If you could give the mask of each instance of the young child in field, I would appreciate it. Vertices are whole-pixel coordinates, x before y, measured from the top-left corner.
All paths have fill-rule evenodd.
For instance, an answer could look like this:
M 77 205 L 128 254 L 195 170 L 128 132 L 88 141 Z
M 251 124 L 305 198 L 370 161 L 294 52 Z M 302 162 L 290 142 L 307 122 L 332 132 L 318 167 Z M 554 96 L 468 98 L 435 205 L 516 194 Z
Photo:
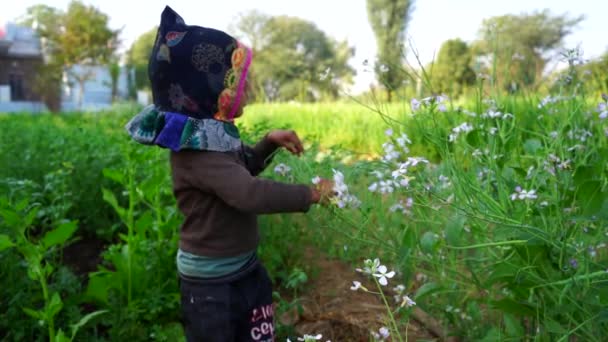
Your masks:
M 224 32 L 208 28 L 187 25 L 177 13 L 168 7 L 163 12 L 154 47 L 149 62 L 149 73 L 155 105 L 147 107 L 127 124 L 128 133 L 138 142 L 169 148 L 174 194 L 185 219 L 181 228 L 179 249 L 177 257 L 184 327 L 188 341 L 270 341 L 274 339 L 272 285 L 266 271 L 255 255 L 259 240 L 257 215 L 290 212 L 307 212 L 313 203 L 318 203 L 329 196 L 333 184 L 325 179 L 315 189 L 305 185 L 284 184 L 254 177 L 267 166 L 275 150 L 282 147 L 297 155 L 303 152 L 302 144 L 294 131 L 272 131 L 253 147 L 243 145 L 233 120 L 241 116 L 248 97 L 248 72 L 252 59 L 252 51 Z

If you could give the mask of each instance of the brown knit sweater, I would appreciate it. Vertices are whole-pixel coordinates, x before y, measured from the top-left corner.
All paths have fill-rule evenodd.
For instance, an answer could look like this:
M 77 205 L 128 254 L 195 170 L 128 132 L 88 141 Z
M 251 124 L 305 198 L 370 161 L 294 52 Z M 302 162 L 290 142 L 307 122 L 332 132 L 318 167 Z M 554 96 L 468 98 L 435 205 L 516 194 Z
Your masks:
M 308 186 L 284 184 L 254 177 L 266 167 L 268 158 L 277 147 L 265 138 L 252 148 L 245 146 L 240 152 L 183 151 L 171 153 L 171 162 L 174 194 L 179 208 L 185 217 L 180 234 L 180 249 L 190 253 L 203 256 L 220 257 L 234 256 L 255 250 L 259 241 L 257 215 L 287 212 L 307 212 L 311 204 L 311 191 Z

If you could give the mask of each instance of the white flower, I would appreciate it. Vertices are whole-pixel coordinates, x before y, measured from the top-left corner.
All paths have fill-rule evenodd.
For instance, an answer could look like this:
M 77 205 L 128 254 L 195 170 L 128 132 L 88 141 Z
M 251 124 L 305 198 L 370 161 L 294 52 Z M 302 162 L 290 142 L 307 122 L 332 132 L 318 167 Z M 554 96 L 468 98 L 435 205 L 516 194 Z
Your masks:
M 282 163 L 280 164 L 279 164 L 274 168 L 274 172 L 282 176 L 286 176 L 291 170 L 292 169 L 288 166 Z
M 359 289 L 364 289 L 364 290 L 366 289 L 362 286 L 361 282 L 357 281 L 353 281 L 353 286 L 351 286 L 351 290 L 355 291 Z
M 372 192 L 376 192 L 378 189 L 378 184 L 379 183 L 375 182 L 371 184 L 368 188 L 369 191 Z
M 334 169 L 333 171 L 334 175 L 333 179 L 334 181 L 334 185 L 333 189 L 336 194 L 337 195 L 331 199 L 339 208 L 344 208 L 348 206 L 355 208 L 359 207 L 361 204 L 360 200 L 349 192 L 348 186 L 344 183 L 344 175 L 339 171 Z
M 406 146 L 406 144 L 410 144 L 412 143 L 408 136 L 406 134 L 402 134 L 399 138 L 396 139 L 397 143 L 400 147 L 405 148 Z
M 423 158 L 419 157 L 408 157 L 408 158 L 405 164 L 406 164 L 406 167 L 411 166 L 415 166 L 420 163 L 424 163 L 428 164 L 429 162 L 429 161 Z
M 420 109 L 421 103 L 421 102 L 414 98 L 413 97 L 410 104 L 413 111 L 418 111 Z
M 490 135 L 494 135 L 498 132 L 498 128 L 494 127 L 491 127 L 489 130 Z
M 358 268 L 354 269 L 358 272 L 372 275 L 371 274 L 375 273 L 380 265 L 380 260 L 376 257 L 373 261 L 370 259 L 366 259 L 364 262 L 364 268 L 362 269 Z
M 551 131 L 553 132 L 549 132 L 551 133 L 549 134 L 551 138 L 556 139 L 559 135 L 560 134 L 556 131 Z
M 599 113 L 599 117 L 600 119 L 604 119 L 608 118 L 608 104 L 606 103 L 600 103 L 598 106 L 597 110 Z
M 299 341 L 306 342 L 310 342 L 314 341 L 321 340 L 322 336 L 321 334 L 313 335 L 308 335 L 306 334 L 302 337 L 298 337 L 297 340 Z
M 380 64 L 379 70 L 381 73 L 385 73 L 389 71 L 389 67 L 383 64 L 381 66 Z
M 388 278 L 392 278 L 395 274 L 395 272 L 393 271 L 387 272 L 388 270 L 386 266 L 382 265 L 379 265 L 377 269 L 377 273 L 374 273 L 373 276 L 378 278 L 378 282 L 383 286 L 386 286 L 388 283 Z
M 312 184 L 315 184 L 316 185 L 320 183 L 321 182 L 321 178 L 319 176 L 315 176 L 312 180 Z
M 393 134 L 393 130 L 390 128 L 386 130 L 385 133 L 386 136 L 392 136 Z
M 379 329 L 379 333 L 381 337 L 385 339 L 389 337 L 390 336 L 390 332 L 389 332 L 388 328 L 384 327 L 382 327 Z
M 535 199 L 537 198 L 536 191 L 534 190 L 525 190 L 518 186 L 515 190 L 515 194 L 514 192 L 510 197 L 512 201 L 518 200 Z
M 401 307 L 407 306 L 405 307 L 412 307 L 416 305 L 416 302 L 412 300 L 409 296 L 405 295 L 403 297 L 403 302 L 402 300 Z

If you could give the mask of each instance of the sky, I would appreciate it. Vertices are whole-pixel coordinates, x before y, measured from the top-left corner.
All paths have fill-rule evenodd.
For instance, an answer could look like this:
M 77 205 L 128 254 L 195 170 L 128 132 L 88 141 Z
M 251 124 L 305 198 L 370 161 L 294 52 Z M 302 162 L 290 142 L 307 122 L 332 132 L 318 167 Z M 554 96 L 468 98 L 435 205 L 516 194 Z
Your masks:
M 367 20 L 366 0 L 234 0 L 220 1 L 198 0 L 163 0 L 83 0 L 88 4 L 93 4 L 110 17 L 110 26 L 115 29 L 122 28 L 121 38 L 124 50 L 140 35 L 158 24 L 162 10 L 168 4 L 185 19 L 186 23 L 226 30 L 237 19 L 239 14 L 254 9 L 270 15 L 283 15 L 296 16 L 313 22 L 328 35 L 339 40 L 347 40 L 355 49 L 355 55 L 350 64 L 358 70 L 354 90 L 366 88 L 374 79 L 373 73 L 364 71 L 363 63 L 366 59 L 372 61 L 376 54 L 375 37 Z M 414 5 L 414 10 L 407 31 L 408 37 L 418 52 L 421 60 L 425 64 L 431 61 L 443 42 L 449 39 L 459 38 L 470 42 L 475 40 L 483 19 L 498 15 L 528 13 L 536 10 L 549 9 L 554 14 L 569 13 L 573 16 L 585 15 L 585 19 L 565 41 L 568 48 L 579 47 L 583 50 L 585 58 L 595 58 L 608 50 L 608 16 L 608 1 L 594 0 L 432 0 L 417 0 Z M 0 23 L 11 21 L 25 13 L 27 7 L 40 3 L 63 9 L 67 8 L 69 0 L 6 0 L 0 7 Z M 407 58 L 413 60 L 411 53 Z

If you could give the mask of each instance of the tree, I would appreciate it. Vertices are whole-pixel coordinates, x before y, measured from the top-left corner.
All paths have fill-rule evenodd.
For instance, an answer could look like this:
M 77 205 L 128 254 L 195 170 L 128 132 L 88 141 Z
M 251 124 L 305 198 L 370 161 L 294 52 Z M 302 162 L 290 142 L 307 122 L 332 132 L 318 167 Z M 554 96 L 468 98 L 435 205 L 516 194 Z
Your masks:
M 150 89 L 150 84 L 148 76 L 148 70 L 147 68 L 150 55 L 154 45 L 158 27 L 154 27 L 137 38 L 133 43 L 127 53 L 127 62 L 130 68 L 134 69 L 134 86 L 136 90 L 143 89 Z
M 375 34 L 378 52 L 378 59 L 375 65 L 375 71 L 379 82 L 386 88 L 388 100 L 391 100 L 393 91 L 401 86 L 406 77 L 405 73 L 401 72 L 403 58 L 405 50 L 404 46 L 405 34 L 413 8 L 413 0 L 367 0 L 367 5 L 368 19 Z
M 432 69 L 432 79 L 435 92 L 448 93 L 452 96 L 460 95 L 466 87 L 473 85 L 475 82 L 476 76 L 471 66 L 472 60 L 472 53 L 470 48 L 467 43 L 459 39 L 452 39 L 443 43 L 439 51 L 437 59 L 433 64 Z
M 478 54 L 488 57 L 492 60 L 492 66 L 487 66 L 488 69 L 492 69 L 493 76 L 501 87 L 514 90 L 520 87 L 536 87 L 541 78 L 548 61 L 554 57 L 554 52 L 561 47 L 565 37 L 582 21 L 583 17 L 570 18 L 568 14 L 558 15 L 553 15 L 547 10 L 530 14 L 506 15 L 490 18 L 483 21 L 479 34 L 479 39 L 475 48 Z
M 339 95 L 340 85 L 352 83 L 354 71 L 348 64 L 348 60 L 352 57 L 354 50 L 345 42 L 339 42 L 330 38 L 313 23 L 299 18 L 284 16 L 270 17 L 257 12 L 250 12 L 249 15 L 242 16 L 235 28 L 236 36 L 246 39 L 254 44 L 255 62 L 252 66 L 252 73 L 255 92 L 254 96 L 258 99 L 262 97 L 272 101 L 285 101 L 289 100 L 314 101 L 326 96 L 334 98 Z
M 109 62 L 114 55 L 118 42 L 119 31 L 113 30 L 108 27 L 109 17 L 93 6 L 88 6 L 79 1 L 71 1 L 66 12 L 46 5 L 38 5 L 28 8 L 23 22 L 32 26 L 41 38 L 44 52 L 48 57 L 48 63 L 57 67 L 48 70 L 61 70 L 79 84 L 79 107 L 82 103 L 85 83 L 93 76 L 93 66 L 103 65 Z

